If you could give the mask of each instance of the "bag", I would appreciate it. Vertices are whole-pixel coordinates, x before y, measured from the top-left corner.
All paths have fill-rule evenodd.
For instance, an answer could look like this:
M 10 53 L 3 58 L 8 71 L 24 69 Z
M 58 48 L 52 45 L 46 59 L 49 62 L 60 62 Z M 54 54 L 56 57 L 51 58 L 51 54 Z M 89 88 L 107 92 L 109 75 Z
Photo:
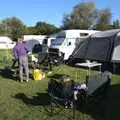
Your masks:
M 33 79 L 36 80 L 43 80 L 41 79 L 45 78 L 45 73 L 44 73 L 40 70 L 39 69 L 35 69 L 34 71 L 33 69 Z
M 75 81 L 72 80 L 68 81 L 63 84 L 62 83 L 63 89 L 62 88 L 63 91 L 62 92 L 65 98 L 68 99 L 72 99 L 74 94 L 74 82 Z
M 50 92 L 53 96 L 66 99 L 70 99 L 69 100 L 73 98 L 74 92 L 74 81 L 72 81 L 72 80 L 62 84 L 63 83 L 58 83 L 56 80 L 50 79 L 48 83 L 48 88 L 49 94 Z

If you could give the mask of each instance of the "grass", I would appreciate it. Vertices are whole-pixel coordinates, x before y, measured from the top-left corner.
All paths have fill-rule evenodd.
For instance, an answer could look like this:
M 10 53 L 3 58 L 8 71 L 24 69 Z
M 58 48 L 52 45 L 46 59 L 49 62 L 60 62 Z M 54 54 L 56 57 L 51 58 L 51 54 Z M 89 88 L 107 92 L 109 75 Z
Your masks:
M 45 76 L 47 77 L 43 80 L 39 81 L 35 81 L 31 79 L 28 83 L 19 83 L 18 81 L 8 78 L 4 78 L 6 77 L 2 76 L 2 70 L 3 72 L 5 66 L 8 66 L 8 63 L 10 64 L 11 62 L 6 62 L 5 64 L 3 60 L 0 67 L 0 120 L 68 120 L 70 119 L 63 114 L 67 113 L 71 114 L 71 110 L 65 110 L 65 112 L 62 111 L 60 114 L 57 114 L 51 117 L 48 113 L 47 111 L 49 108 L 49 97 L 47 93 L 47 89 L 48 81 L 50 78 L 50 76 Z M 101 110 L 91 109 L 84 110 L 78 109 L 76 113 L 76 120 L 120 120 L 120 110 L 119 112 L 120 104 L 120 93 L 119 95 L 120 87 L 120 76 L 118 75 L 113 75 L 112 83 L 110 88 L 108 92 L 107 102 L 105 107 Z M 71 75 L 72 79 L 76 81 L 80 82 L 85 80 L 85 76 L 87 71 L 84 69 L 76 69 L 76 68 L 65 65 L 60 65 L 62 66 L 54 67 L 53 72 L 53 74 L 66 74 Z M 1 56 L 5 56 L 2 52 Z M 97 72 L 94 73 L 97 74 Z

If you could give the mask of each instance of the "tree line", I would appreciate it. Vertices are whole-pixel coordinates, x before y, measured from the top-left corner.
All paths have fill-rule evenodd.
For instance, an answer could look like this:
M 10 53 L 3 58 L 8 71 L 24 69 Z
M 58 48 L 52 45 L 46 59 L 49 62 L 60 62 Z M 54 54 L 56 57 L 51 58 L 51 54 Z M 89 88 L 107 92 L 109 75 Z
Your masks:
M 59 27 L 59 28 L 54 25 L 45 22 L 39 21 L 37 22 L 35 26 L 29 26 L 29 27 L 25 25 L 24 24 L 19 18 L 15 17 L 10 17 L 6 18 L 0 22 L 0 35 L 5 35 L 10 37 L 14 40 L 18 38 L 17 37 L 24 34 L 25 35 L 30 35 L 28 34 L 37 35 L 48 35 L 56 32 L 60 30 L 71 29 L 89 29 L 100 30 L 115 29 L 119 29 L 120 27 L 120 21 L 118 20 L 112 21 L 112 14 L 110 10 L 111 9 L 106 8 L 102 9 L 99 9 L 95 8 L 95 5 L 93 1 L 89 1 L 91 2 L 82 2 L 74 6 L 72 12 L 70 13 L 64 13 L 63 18 L 62 26 Z

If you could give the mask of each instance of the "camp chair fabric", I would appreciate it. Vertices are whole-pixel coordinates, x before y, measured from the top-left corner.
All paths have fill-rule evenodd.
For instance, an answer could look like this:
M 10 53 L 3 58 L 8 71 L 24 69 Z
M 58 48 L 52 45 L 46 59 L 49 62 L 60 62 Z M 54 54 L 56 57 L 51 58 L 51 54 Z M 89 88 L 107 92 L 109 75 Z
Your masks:
M 88 76 L 88 79 L 87 82 L 88 80 L 87 85 L 88 90 L 87 88 L 87 94 L 89 95 L 98 94 L 96 93 L 98 89 L 102 88 L 104 84 L 107 84 L 108 80 L 107 76 Z
M 72 80 L 65 83 L 59 83 L 55 80 L 54 79 L 50 79 L 48 83 L 48 94 L 50 95 L 51 99 L 51 113 L 53 113 L 53 110 L 52 103 L 54 103 L 61 108 L 63 107 L 64 108 L 69 106 L 65 106 L 69 104 L 67 103 L 72 103 L 73 107 L 72 105 L 73 114 L 72 116 L 73 120 L 75 116 L 75 112 L 74 97 L 74 81 L 72 81 Z
M 48 84 L 48 92 L 53 95 L 60 98 L 69 99 L 73 99 L 74 91 L 74 82 L 73 81 L 69 81 L 65 83 L 61 84 L 63 83 L 58 83 L 58 82 L 52 79 L 51 79 Z
M 102 74 L 97 76 L 93 75 L 94 76 L 87 76 L 86 82 L 87 84 L 86 94 L 87 98 L 86 99 L 90 97 L 92 97 L 96 99 L 98 98 L 102 98 L 105 97 L 106 98 L 108 87 L 109 89 L 110 84 L 112 77 L 111 79 L 111 74 L 108 72 L 106 72 Z

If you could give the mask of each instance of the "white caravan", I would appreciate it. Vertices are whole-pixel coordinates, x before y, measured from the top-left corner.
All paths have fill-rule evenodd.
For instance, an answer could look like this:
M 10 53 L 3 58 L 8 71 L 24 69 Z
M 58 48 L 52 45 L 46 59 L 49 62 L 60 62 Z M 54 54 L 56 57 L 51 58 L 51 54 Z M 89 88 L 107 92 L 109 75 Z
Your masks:
M 14 43 L 9 37 L 4 36 L 0 36 L 0 49 L 13 49 L 14 45 L 15 45 L 15 41 Z
M 56 35 L 56 39 L 53 39 L 51 42 L 50 50 L 49 50 L 52 54 L 52 52 L 55 53 L 56 51 L 59 52 L 60 56 L 61 54 L 65 57 L 63 57 L 64 60 L 68 60 L 70 55 L 71 55 L 75 48 L 78 43 L 86 38 L 92 34 L 99 31 L 94 30 L 78 30 L 72 29 L 74 30 L 64 30 L 60 32 Z

